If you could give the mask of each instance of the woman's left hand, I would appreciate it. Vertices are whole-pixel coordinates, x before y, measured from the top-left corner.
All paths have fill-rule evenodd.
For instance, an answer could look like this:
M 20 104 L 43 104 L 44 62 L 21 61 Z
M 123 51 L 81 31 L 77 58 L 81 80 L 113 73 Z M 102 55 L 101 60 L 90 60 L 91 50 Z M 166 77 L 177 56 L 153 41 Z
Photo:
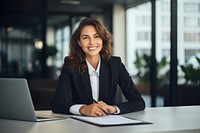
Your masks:
M 98 104 L 100 105 L 102 106 L 100 106 L 103 111 L 104 109 L 104 112 L 108 112 L 108 114 L 113 114 L 117 112 L 117 108 L 114 106 L 109 105 L 102 101 L 99 101 Z

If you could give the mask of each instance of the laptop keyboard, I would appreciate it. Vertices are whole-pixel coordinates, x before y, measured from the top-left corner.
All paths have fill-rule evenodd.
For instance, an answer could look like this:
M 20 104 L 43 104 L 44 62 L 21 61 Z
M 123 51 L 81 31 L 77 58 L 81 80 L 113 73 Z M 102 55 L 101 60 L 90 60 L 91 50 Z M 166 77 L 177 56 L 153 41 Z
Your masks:
M 46 115 L 47 116 L 38 115 L 35 117 L 38 119 L 50 119 L 51 117 L 52 116 L 48 116 Z

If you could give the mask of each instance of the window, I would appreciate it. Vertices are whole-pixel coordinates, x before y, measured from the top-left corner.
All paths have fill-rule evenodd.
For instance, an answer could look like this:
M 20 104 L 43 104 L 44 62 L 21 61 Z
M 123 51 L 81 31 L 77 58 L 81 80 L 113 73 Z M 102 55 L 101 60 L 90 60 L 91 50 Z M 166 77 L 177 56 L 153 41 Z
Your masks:
M 60 28 L 56 30 L 56 46 L 58 50 L 58 54 L 56 56 L 57 60 L 56 61 L 56 66 L 59 68 L 61 68 L 62 65 L 64 60 L 64 57 L 67 56 L 67 55 L 69 51 L 69 47 L 70 33 L 70 28 L 69 26 L 65 26 L 65 27 Z
M 192 61 L 190 59 L 195 55 L 198 53 L 200 53 L 200 49 L 189 49 L 185 50 L 185 62 L 191 61 L 190 63 L 192 63 Z
M 196 13 L 200 12 L 200 8 L 199 10 L 200 4 L 194 3 L 184 3 L 184 11 L 187 13 Z
M 135 67 L 134 63 L 133 63 L 136 59 L 136 55 L 135 57 L 136 51 L 143 49 L 148 49 L 150 52 L 151 40 L 151 3 L 149 2 L 142 4 L 126 10 L 127 20 L 126 19 L 127 30 L 126 28 L 127 34 L 127 53 L 126 59 L 127 57 L 127 68 L 129 72 L 131 75 L 135 75 L 138 71 Z
M 162 19 L 162 26 L 165 27 L 170 27 L 170 17 L 168 16 L 163 16 Z
M 187 42 L 200 42 L 200 33 L 184 33 L 184 40 Z
M 138 11 L 145 11 L 146 13 L 147 10 L 151 10 L 151 3 L 149 2 L 144 4 L 143 4 L 136 7 L 134 8 Z
M 200 29 L 200 18 L 198 18 L 198 26 Z
M 170 57 L 170 49 L 163 49 L 162 52 L 162 57 Z
M 138 32 L 137 35 L 137 40 L 140 41 L 150 41 L 151 40 L 151 36 L 149 32 Z
M 164 12 L 170 12 L 170 2 L 164 1 L 162 1 L 161 6 L 161 10 Z
M 137 19 L 137 25 L 144 26 L 149 26 L 151 24 L 151 20 L 149 16 L 138 16 Z
M 127 27 L 126 31 L 127 39 L 126 37 L 127 43 L 126 50 L 127 56 L 126 54 L 127 63 L 126 65 L 128 70 L 134 81 L 139 91 L 143 94 L 147 95 L 148 98 L 149 96 L 149 83 L 148 85 L 149 79 L 149 57 L 151 54 L 151 5 L 150 1 L 145 3 L 134 7 L 127 10 L 126 13 L 127 18 L 126 23 Z M 145 103 L 150 105 L 150 101 L 148 100 L 149 101 L 145 101 Z
M 137 49 L 137 52 L 141 55 L 150 55 L 151 53 L 150 49 Z
M 199 25 L 200 21 L 199 23 L 200 19 L 196 17 L 185 17 L 184 20 L 184 26 L 188 28 L 196 28 L 200 27 L 200 23 Z
M 170 33 L 168 32 L 163 32 L 162 35 L 162 41 L 165 42 L 169 42 L 170 40 Z

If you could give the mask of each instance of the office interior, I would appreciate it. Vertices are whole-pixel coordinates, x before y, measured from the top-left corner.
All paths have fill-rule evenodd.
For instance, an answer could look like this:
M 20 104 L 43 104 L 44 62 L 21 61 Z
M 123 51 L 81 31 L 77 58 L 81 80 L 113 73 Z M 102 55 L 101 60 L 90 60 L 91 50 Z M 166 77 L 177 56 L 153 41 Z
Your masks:
M 200 10 L 200 0 L 23 0 L 19 1 L 15 0 L 1 0 L 0 7 L 0 78 L 27 78 L 35 109 L 51 109 L 50 104 L 53 97 L 64 58 L 69 53 L 69 44 L 70 36 L 76 28 L 81 19 L 88 17 L 96 18 L 102 22 L 113 35 L 113 55 L 120 56 L 135 84 L 145 100 L 147 107 L 174 106 L 200 105 Z M 119 101 L 125 100 L 119 91 L 116 95 Z

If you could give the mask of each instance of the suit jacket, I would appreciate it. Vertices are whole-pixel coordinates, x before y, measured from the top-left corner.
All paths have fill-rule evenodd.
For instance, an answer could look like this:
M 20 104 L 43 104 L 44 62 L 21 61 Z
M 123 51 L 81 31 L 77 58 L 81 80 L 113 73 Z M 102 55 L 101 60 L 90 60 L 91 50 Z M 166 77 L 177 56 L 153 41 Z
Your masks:
M 100 68 L 99 87 L 99 101 L 103 101 L 108 104 L 111 105 L 115 105 L 120 109 L 120 113 L 127 113 L 137 111 L 144 110 L 145 106 L 144 100 L 143 99 L 138 91 L 135 86 L 120 58 L 112 56 L 108 61 L 102 59 L 101 62 Z M 86 104 L 88 105 L 93 103 L 92 90 L 91 88 L 89 75 L 88 71 L 87 71 L 82 74 L 80 74 L 76 72 L 71 71 L 68 67 L 66 67 L 69 63 L 69 61 L 66 56 L 59 80 L 57 89 L 55 95 L 55 97 L 52 103 L 52 111 L 56 113 L 59 113 L 70 114 L 69 109 L 72 105 L 77 104 Z M 122 92 L 127 100 L 127 102 L 123 103 L 115 103 L 115 96 L 117 88 L 117 83 L 120 87 Z

